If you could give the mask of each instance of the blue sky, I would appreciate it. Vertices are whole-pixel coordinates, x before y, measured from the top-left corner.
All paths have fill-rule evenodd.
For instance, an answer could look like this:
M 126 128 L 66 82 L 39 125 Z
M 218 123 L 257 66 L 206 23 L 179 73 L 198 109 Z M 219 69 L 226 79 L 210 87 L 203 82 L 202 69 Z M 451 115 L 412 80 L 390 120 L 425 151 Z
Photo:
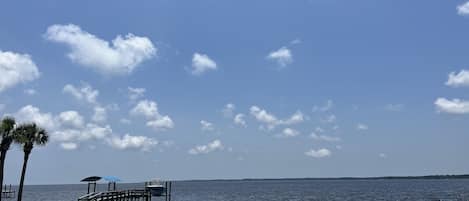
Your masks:
M 185 1 L 158 0 L 154 1 L 82 1 L 78 2 L 46 1 L 37 2 L 5 1 L 0 8 L 0 98 L 2 116 L 12 115 L 20 122 L 35 121 L 48 130 L 52 139 L 47 147 L 37 149 L 31 156 L 27 182 L 32 184 L 55 183 L 74 183 L 88 175 L 116 175 L 129 182 L 158 178 L 181 179 L 316 177 L 450 174 L 468 173 L 469 164 L 467 160 L 469 119 L 469 41 L 469 3 L 462 1 L 406 1 L 402 0 L 376 1 L 372 0 L 224 1 L 215 0 Z M 23 154 L 19 147 L 14 147 L 7 157 L 6 183 L 17 183 Z

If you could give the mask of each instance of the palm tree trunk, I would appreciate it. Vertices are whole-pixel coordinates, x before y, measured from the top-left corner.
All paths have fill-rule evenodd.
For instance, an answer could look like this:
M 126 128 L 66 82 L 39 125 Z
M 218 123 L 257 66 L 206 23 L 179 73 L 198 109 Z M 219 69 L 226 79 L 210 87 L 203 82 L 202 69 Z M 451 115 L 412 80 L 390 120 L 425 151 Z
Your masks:
M 0 155 L 0 201 L 1 201 L 3 192 L 3 185 L 4 165 L 6 156 L 6 152 L 8 151 L 5 150 L 1 150 Z
M 24 182 L 26 172 L 27 164 L 29 158 L 29 154 L 32 152 L 26 150 L 25 152 L 24 150 L 24 158 L 22 170 L 20 182 L 19 187 L 18 193 L 18 197 L 17 201 L 21 201 L 22 199 L 22 197 Z

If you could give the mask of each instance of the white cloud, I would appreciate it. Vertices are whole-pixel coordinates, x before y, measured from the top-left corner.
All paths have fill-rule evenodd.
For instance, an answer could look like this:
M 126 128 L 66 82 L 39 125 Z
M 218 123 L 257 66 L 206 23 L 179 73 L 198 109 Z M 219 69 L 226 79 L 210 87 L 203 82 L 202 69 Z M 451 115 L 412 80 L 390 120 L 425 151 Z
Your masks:
M 468 114 L 469 112 L 469 101 L 466 101 L 458 99 L 449 100 L 445 98 L 438 98 L 434 103 L 437 109 L 437 111 L 442 112 L 453 114 Z
M 328 100 L 323 106 L 314 106 L 312 110 L 314 112 L 325 112 L 331 110 L 333 108 L 334 104 L 332 100 Z
M 66 150 L 74 150 L 78 148 L 78 144 L 81 142 L 96 140 L 104 141 L 113 148 L 122 149 L 136 149 L 144 151 L 148 151 L 159 143 L 155 139 L 142 136 L 136 136 L 126 135 L 121 138 L 114 135 L 111 126 L 107 125 L 103 126 L 91 123 L 84 123 L 84 119 L 77 111 L 64 111 L 55 116 L 50 113 L 43 113 L 37 108 L 28 104 L 15 113 L 14 116 L 18 121 L 20 123 L 34 122 L 43 127 L 50 133 L 51 141 L 59 143 L 60 147 Z M 166 119 L 163 116 L 162 119 Z
M 32 89 L 28 89 L 24 90 L 24 93 L 28 95 L 32 95 L 31 96 L 36 94 L 38 92 L 36 90 Z
M 398 112 L 403 110 L 404 109 L 404 105 L 402 104 L 389 104 L 385 106 L 385 110 L 394 112 Z
M 119 35 L 110 43 L 91 34 L 82 30 L 79 26 L 71 24 L 65 25 L 60 25 L 56 24 L 48 27 L 47 32 L 43 35 L 46 39 L 54 42 L 66 44 L 70 48 L 70 52 L 67 55 L 72 61 L 106 75 L 113 74 L 129 74 L 141 63 L 155 56 L 158 51 L 149 38 L 136 36 L 130 33 L 123 37 Z
M 283 121 L 283 124 L 289 125 L 294 124 L 300 123 L 304 121 L 304 116 L 302 112 L 300 111 L 298 111 L 295 113 L 289 118 Z
M 145 92 L 146 92 L 146 89 L 144 88 L 136 88 L 128 87 L 128 91 L 129 97 L 130 100 L 134 101 L 143 97 Z
M 315 158 L 322 158 L 331 156 L 331 151 L 327 149 L 324 148 L 316 150 L 312 149 L 306 152 L 305 153 L 306 156 L 309 156 Z
M 200 145 L 193 148 L 188 151 L 188 153 L 192 155 L 205 154 L 215 151 L 223 150 L 224 148 L 220 140 L 214 140 L 214 141 L 209 143 L 206 145 Z
M 112 138 L 108 140 L 108 144 L 112 147 L 118 149 L 124 150 L 131 149 L 145 151 L 149 151 L 153 148 L 158 145 L 158 141 L 152 138 L 151 138 L 144 136 L 132 136 L 128 134 L 125 134 L 122 138 L 120 137 L 113 136 Z
M 216 62 L 211 59 L 208 55 L 204 54 L 194 53 L 192 60 L 192 74 L 196 75 L 200 75 L 208 71 L 217 69 L 217 65 Z
M 88 103 L 93 104 L 97 104 L 97 102 L 96 100 L 99 94 L 99 91 L 92 88 L 89 84 L 83 82 L 81 88 L 76 87 L 70 84 L 65 85 L 63 89 L 63 92 L 71 95 L 76 99 L 80 101 L 85 101 Z
M 20 110 L 14 114 L 14 116 L 18 122 L 23 123 L 36 123 L 38 126 L 43 127 L 48 130 L 53 130 L 57 128 L 59 126 L 53 115 L 50 113 L 41 113 L 40 109 L 31 105 L 27 105 L 23 107 Z
M 256 106 L 252 106 L 250 109 L 250 112 L 259 122 L 264 123 L 268 125 L 269 129 L 273 129 L 276 125 L 278 125 L 280 121 L 274 115 L 269 113 L 265 110 L 261 109 L 260 108 Z
M 464 15 L 469 15 L 469 2 L 465 2 L 467 3 L 464 3 L 458 6 L 457 7 L 458 14 L 461 15 L 466 16 Z
M 246 121 L 244 119 L 245 115 L 240 113 L 240 114 L 235 115 L 234 120 L 233 120 L 235 125 L 240 125 L 238 126 L 246 127 L 247 125 Z
M 284 67 L 293 62 L 293 57 L 291 51 L 286 47 L 281 47 L 281 48 L 275 51 L 270 52 L 268 56 L 267 55 L 267 59 L 275 61 L 281 66 Z
M 60 146 L 65 150 L 76 150 L 78 148 L 78 144 L 70 142 L 65 142 L 67 143 L 61 143 Z
M 320 141 L 332 142 L 336 142 L 341 140 L 341 138 L 337 137 L 330 136 L 326 135 L 319 135 L 313 132 L 310 136 L 312 139 Z
M 233 113 L 235 109 L 236 108 L 234 104 L 230 103 L 228 103 L 228 105 L 227 103 L 223 109 L 222 108 L 222 112 L 224 116 L 224 117 L 229 118 L 231 118 L 233 115 Z
M 467 70 L 462 70 L 458 73 L 454 72 L 452 72 L 448 75 L 448 79 L 446 83 L 444 83 L 448 86 L 455 87 L 469 87 L 469 71 Z M 468 10 L 469 8 L 469 1 L 468 3 Z
M 174 128 L 174 123 L 170 117 L 168 116 L 161 116 L 154 120 L 148 121 L 146 125 L 149 127 L 150 127 L 157 131 L 163 131 L 169 129 Z
M 214 130 L 214 126 L 213 123 L 203 120 L 200 121 L 201 126 L 201 130 L 204 131 L 212 131 Z
M 361 123 L 357 124 L 357 128 L 356 126 L 357 130 L 368 130 L 369 128 L 366 124 Z
M 146 124 L 147 126 L 152 128 L 157 131 L 163 131 L 174 127 L 174 123 L 170 117 L 166 115 L 164 116 L 160 114 L 158 110 L 157 103 L 153 101 L 146 100 L 142 100 L 137 103 L 137 104 L 130 112 L 131 115 L 138 116 L 143 116 L 145 117 L 149 120 Z
M 157 103 L 153 101 L 146 100 L 142 100 L 137 103 L 137 104 L 131 111 L 130 113 L 133 115 L 138 116 L 143 116 L 150 119 L 151 118 L 155 118 L 159 115 L 157 107 Z
M 294 137 L 299 135 L 300 133 L 300 132 L 294 129 L 290 128 L 285 128 L 279 136 L 280 137 L 286 137 L 286 138 L 290 137 Z
M 105 139 L 113 133 L 112 128 L 108 125 L 104 126 L 104 127 L 96 125 L 97 124 L 87 123 L 86 126 L 81 129 L 59 129 L 53 132 L 51 132 L 51 139 L 56 141 L 63 142 L 82 141 L 97 140 L 101 140 Z
M 76 111 L 63 111 L 65 112 L 61 112 L 58 117 L 62 125 L 69 126 L 77 128 L 80 128 L 84 126 L 84 118 Z
M 250 110 L 250 114 L 255 117 L 256 120 L 262 123 L 266 124 L 268 130 L 272 130 L 273 129 L 278 125 L 290 125 L 300 123 L 304 121 L 304 117 L 300 110 L 298 111 L 292 115 L 292 116 L 285 120 L 278 119 L 276 116 L 270 113 L 265 110 L 260 108 L 257 106 L 251 106 Z
M 12 52 L 7 52 L 9 51 L 4 52 L 0 50 L 0 74 L 2 77 L 0 80 L 0 92 L 1 92 L 18 84 L 22 83 L 26 83 L 34 80 L 40 77 L 40 73 L 35 63 L 32 61 L 30 56 L 26 54 L 20 54 Z
M 387 158 L 387 155 L 383 153 L 380 153 L 379 156 L 381 158 Z

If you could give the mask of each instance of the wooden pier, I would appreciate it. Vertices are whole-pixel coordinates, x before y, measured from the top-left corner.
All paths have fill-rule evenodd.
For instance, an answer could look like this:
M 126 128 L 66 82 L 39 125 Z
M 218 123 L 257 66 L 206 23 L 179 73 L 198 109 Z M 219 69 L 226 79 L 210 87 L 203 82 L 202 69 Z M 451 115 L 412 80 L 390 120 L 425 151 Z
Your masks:
M 10 184 L 8 189 L 6 184 L 5 186 L 4 184 L 4 186 L 1 190 L 1 197 L 4 198 L 14 198 L 16 193 L 16 191 L 12 189 L 12 185 Z
M 88 183 L 87 194 L 84 195 L 78 198 L 78 201 L 151 201 L 152 197 L 165 197 L 165 201 L 171 201 L 171 192 L 172 182 L 168 181 L 160 184 L 151 186 L 152 182 L 146 182 L 142 189 L 138 189 L 116 190 L 116 182 L 121 180 L 116 177 L 103 177 L 108 182 L 108 190 L 104 192 L 96 192 L 97 183 L 102 177 L 96 176 L 90 176 L 80 181 Z
M 78 199 L 78 201 L 151 201 L 152 196 L 150 191 L 141 189 L 135 189 L 131 190 L 113 191 L 91 193 L 83 196 Z

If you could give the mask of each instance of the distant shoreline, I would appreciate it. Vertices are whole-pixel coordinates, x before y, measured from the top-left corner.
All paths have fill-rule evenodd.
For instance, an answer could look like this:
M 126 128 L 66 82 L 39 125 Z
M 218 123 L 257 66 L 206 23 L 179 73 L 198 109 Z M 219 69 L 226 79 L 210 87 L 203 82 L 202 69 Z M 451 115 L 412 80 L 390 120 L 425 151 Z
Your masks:
M 458 175 L 437 175 L 415 176 L 391 176 L 369 177 L 317 177 L 295 178 L 253 178 L 231 179 L 205 179 L 171 180 L 169 181 L 180 182 L 194 182 L 215 181 L 308 181 L 308 180 L 312 181 L 317 180 L 315 181 L 334 180 L 437 180 L 442 179 L 440 180 L 447 179 L 469 179 L 469 174 L 460 174 Z M 55 184 L 30 184 L 26 186 L 50 185 L 86 185 L 83 183 L 67 183 L 69 184 L 64 183 L 62 184 L 59 183 Z M 119 184 L 131 184 L 144 183 L 143 182 L 130 182 L 126 183 L 124 182 Z M 12 186 L 17 186 L 16 184 Z
M 322 178 L 320 177 L 312 178 L 314 177 L 308 178 L 255 178 L 233 179 L 204 179 L 184 180 L 175 180 L 178 181 L 262 181 L 291 180 L 295 181 L 308 180 L 384 180 L 382 179 L 391 180 L 408 180 L 410 179 L 415 180 L 438 179 L 469 179 L 469 174 L 463 174 L 459 175 L 437 175 L 415 176 L 392 176 L 370 177 L 326 177 Z

